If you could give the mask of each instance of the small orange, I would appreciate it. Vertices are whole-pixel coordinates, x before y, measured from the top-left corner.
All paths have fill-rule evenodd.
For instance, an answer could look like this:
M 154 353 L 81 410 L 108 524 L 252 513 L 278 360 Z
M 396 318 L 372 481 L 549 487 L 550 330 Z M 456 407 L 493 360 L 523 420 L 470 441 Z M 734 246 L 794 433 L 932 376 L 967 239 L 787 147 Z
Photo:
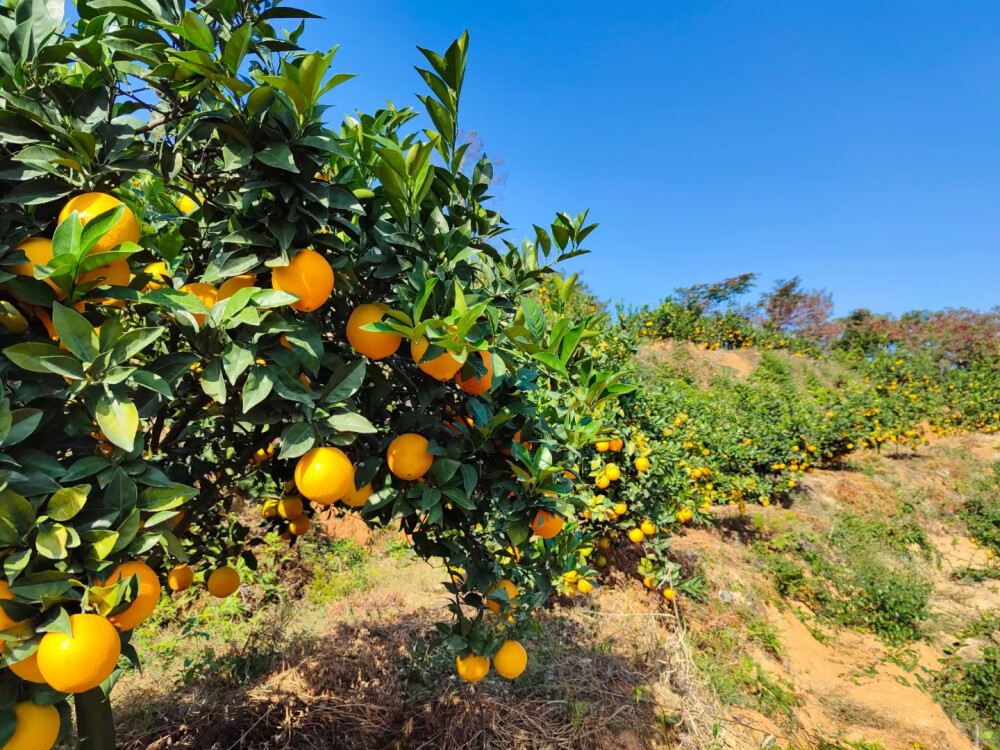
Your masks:
M 37 651 L 37 665 L 46 683 L 59 692 L 74 693 L 84 692 L 100 685 L 115 669 L 121 650 L 121 641 L 118 631 L 107 619 L 95 614 L 84 613 L 70 615 L 71 636 L 56 632 L 48 632 L 42 638 Z
M 598 441 L 595 447 L 597 451 L 601 453 L 606 452 L 610 449 L 610 441 Z
M 49 750 L 54 746 L 60 732 L 60 717 L 58 709 L 52 705 L 40 706 L 28 700 L 13 705 L 15 724 L 14 731 L 1 750 Z
M 352 487 L 342 500 L 348 507 L 356 508 L 364 506 L 373 492 L 372 484 L 368 483 L 359 489 Z
M 507 679 L 514 679 L 521 675 L 526 667 L 527 661 L 527 652 L 518 641 L 506 640 L 494 655 L 493 660 L 494 667 L 499 675 Z
M 284 518 L 290 520 L 295 519 L 301 516 L 303 512 L 303 503 L 301 498 L 297 496 L 286 496 L 279 501 L 277 507 L 278 514 Z
M 676 591 L 672 588 L 668 587 L 663 590 L 663 596 L 669 601 L 673 601 L 676 597 Z
M 207 308 L 211 309 L 218 300 L 218 290 L 210 284 L 196 282 L 184 285 L 179 291 L 194 295 L 199 298 Z M 204 325 L 206 314 L 192 314 L 199 326 Z
M 185 194 L 176 200 L 175 205 L 183 214 L 189 214 L 195 211 L 199 207 L 197 202 L 189 196 Z
M 645 520 L 641 523 L 640 528 L 642 532 L 645 536 L 651 536 L 655 535 L 656 531 L 656 526 L 650 520 Z
M 174 591 L 180 592 L 185 590 L 193 584 L 194 572 L 190 566 L 184 564 L 173 567 L 169 572 L 167 578 L 168 587 Z
M 37 656 L 37 651 L 26 658 L 18 662 L 9 665 L 11 671 L 25 681 L 36 683 L 46 683 L 38 667 Z
M 488 674 L 490 662 L 489 658 L 480 656 L 475 654 L 470 654 L 464 658 L 460 656 L 456 658 L 456 667 L 459 677 L 463 680 L 470 683 L 476 683 Z
M 620 438 L 613 438 L 609 443 L 609 449 L 613 452 L 618 452 L 622 450 L 624 446 L 624 441 Z
M 645 473 L 650 467 L 650 462 L 648 458 L 641 456 L 635 459 L 634 465 L 636 469 L 639 473 Z
M 396 476 L 405 480 L 413 480 L 421 477 L 432 467 L 434 456 L 428 452 L 429 441 L 421 435 L 413 433 L 406 433 L 395 438 L 391 443 L 387 451 L 387 460 L 390 471 Z
M 511 610 L 516 605 L 518 594 L 518 590 L 513 582 L 508 579 L 500 579 L 496 584 L 489 587 L 487 593 L 486 606 L 495 614 L 500 614 L 502 605 L 505 614 Z M 508 601 L 501 603 L 500 601 L 490 598 L 490 594 L 498 588 L 502 589 L 506 592 Z
M 213 571 L 210 575 L 207 581 L 207 588 L 212 595 L 218 598 L 223 598 L 227 597 L 236 591 L 240 585 L 240 577 L 238 572 L 230 566 L 223 566 Z
M 610 464 L 605 467 L 605 474 L 610 481 L 618 481 L 621 476 L 621 472 L 617 465 L 613 464 Z
M 354 468 L 348 456 L 338 448 L 326 446 L 311 449 L 300 458 L 296 465 L 294 476 L 296 486 L 301 494 L 306 498 L 321 505 L 328 505 L 344 497 L 354 486 Z
M 486 373 L 481 378 L 477 373 L 473 372 L 469 378 L 462 380 L 461 371 L 455 374 L 455 378 L 461 390 L 471 395 L 480 395 L 490 390 L 492 383 L 492 376 L 493 372 L 492 361 L 492 354 L 488 351 L 481 351 L 479 355 L 486 369 Z
M 303 249 L 297 253 L 287 266 L 273 268 L 272 273 L 272 288 L 295 295 L 300 299 L 290 304 L 294 309 L 304 312 L 316 310 L 329 300 L 335 284 L 334 270 L 324 256 L 312 249 Z
M 461 368 L 467 357 L 467 353 L 463 352 L 457 355 L 449 350 L 444 351 L 436 357 L 427 361 L 421 361 L 430 344 L 426 337 L 421 337 L 411 342 L 411 354 L 414 361 L 423 372 L 440 381 L 448 380 L 455 376 Z
M 308 532 L 311 527 L 311 521 L 308 516 L 302 515 L 290 521 L 288 531 L 295 536 L 299 536 Z
M 161 592 L 161 584 L 156 574 L 146 563 L 139 561 L 129 561 L 115 568 L 103 585 L 109 586 L 121 582 L 127 582 L 133 576 L 138 577 L 138 589 L 127 609 L 107 619 L 121 631 L 132 630 L 149 616 L 155 608 L 159 600 Z
M 626 514 L 628 510 L 628 507 L 626 503 L 619 503 L 614 506 L 613 510 L 614 510 L 615 514 L 620 516 Z
M 564 525 L 564 520 L 561 516 L 542 509 L 537 512 L 530 525 L 534 533 L 540 537 L 546 539 L 552 538 L 558 534 Z
M 221 301 L 230 298 L 239 290 L 255 286 L 256 276 L 249 273 L 231 277 L 222 283 L 218 289 L 217 300 Z
M 85 225 L 98 216 L 115 208 L 123 203 L 119 199 L 106 193 L 92 192 L 74 197 L 67 202 L 59 213 L 58 222 L 62 223 L 76 210 L 79 214 L 80 224 Z M 109 252 L 124 242 L 138 243 L 140 238 L 140 227 L 135 215 L 130 208 L 126 205 L 123 215 L 90 250 L 91 254 Z
M 143 271 L 151 277 L 143 291 L 148 292 L 161 287 L 170 286 L 170 281 L 171 275 L 168 267 L 165 262 L 158 261 L 146 265 Z
M 401 344 L 402 336 L 395 334 L 362 330 L 362 327 L 370 323 L 382 322 L 385 311 L 390 310 L 387 305 L 379 303 L 359 305 L 351 314 L 347 323 L 346 336 L 350 344 L 357 352 L 374 360 L 382 359 L 396 352 Z
M 629 539 L 634 543 L 642 543 L 645 538 L 643 531 L 639 528 L 632 528 L 628 533 Z
M 692 519 L 693 515 L 693 511 L 688 508 L 681 508 L 677 514 L 677 521 L 683 524 L 686 523 Z
M 48 265 L 53 256 L 52 241 L 41 237 L 30 237 L 20 242 L 14 249 L 23 251 L 28 260 L 24 263 L 18 264 L 10 268 L 11 272 L 18 275 L 34 277 L 34 266 L 39 265 Z M 66 294 L 49 278 L 43 279 L 56 293 L 60 300 Z

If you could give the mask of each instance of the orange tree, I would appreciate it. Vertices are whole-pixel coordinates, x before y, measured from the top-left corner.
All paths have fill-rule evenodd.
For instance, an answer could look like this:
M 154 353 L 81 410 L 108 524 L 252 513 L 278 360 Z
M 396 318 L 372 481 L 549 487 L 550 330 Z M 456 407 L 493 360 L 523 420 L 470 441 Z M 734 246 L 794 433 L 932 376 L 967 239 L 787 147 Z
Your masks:
M 312 14 L 263 0 L 87 0 L 70 26 L 57 2 L 21 0 L 0 6 L 0 197 L 0 325 L 4 357 L 0 363 L 0 640 L 0 747 L 47 747 L 69 731 L 66 698 L 73 695 L 82 747 L 114 747 L 109 701 L 120 653 L 136 661 L 129 634 L 154 610 L 164 583 L 175 592 L 200 584 L 216 597 L 234 594 L 260 540 L 231 511 L 245 490 L 261 504 L 261 515 L 293 544 L 320 509 L 342 500 L 374 523 L 398 522 L 418 554 L 448 562 L 453 620 L 437 626 L 462 678 L 475 682 L 490 666 L 509 679 L 522 672 L 528 654 L 519 641 L 558 574 L 577 569 L 588 539 L 577 530 L 571 467 L 600 430 L 605 404 L 630 389 L 615 372 L 600 368 L 582 344 L 594 335 L 587 320 L 570 322 L 530 297 L 595 226 L 565 214 L 518 246 L 503 240 L 506 224 L 488 202 L 493 167 L 485 157 L 465 173 L 457 123 L 468 39 L 464 34 L 442 56 L 424 49 L 427 128 L 412 129 L 417 110 L 392 108 L 347 118 L 337 132 L 324 124 L 321 97 L 349 77 L 329 73 L 334 51 L 306 53 L 296 45 L 303 27 L 281 34 L 273 24 Z

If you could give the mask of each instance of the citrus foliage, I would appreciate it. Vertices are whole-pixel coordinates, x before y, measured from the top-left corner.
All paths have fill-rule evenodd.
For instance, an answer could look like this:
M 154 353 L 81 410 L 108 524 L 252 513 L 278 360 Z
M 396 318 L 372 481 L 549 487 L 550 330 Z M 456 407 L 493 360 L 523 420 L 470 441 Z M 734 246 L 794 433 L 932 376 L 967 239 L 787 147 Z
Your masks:
M 4 567 L 0 629 L 5 669 L 0 674 L 0 743 L 18 731 L 19 704 L 60 705 L 64 694 L 111 688 L 118 651 L 135 660 L 128 633 L 152 611 L 164 580 L 172 591 L 200 585 L 221 598 L 238 590 L 240 567 L 255 568 L 258 539 L 230 512 L 245 489 L 260 500 L 262 516 L 288 540 L 307 532 L 319 509 L 338 501 L 360 509 L 369 523 L 398 522 L 417 554 L 446 560 L 452 570 L 453 620 L 438 627 L 470 681 L 494 652 L 500 674 L 513 678 L 525 667 L 516 638 L 548 595 L 552 577 L 575 563 L 582 541 L 572 521 L 578 500 L 565 470 L 599 431 L 602 410 L 630 388 L 583 349 L 593 323 L 548 313 L 529 295 L 553 274 L 552 264 L 577 254 L 594 225 L 565 214 L 518 246 L 504 240 L 505 221 L 488 203 L 493 168 L 485 156 L 466 174 L 457 123 L 468 37 L 457 39 L 442 56 L 425 49 L 423 106 L 433 128 L 413 129 L 416 109 L 392 107 L 347 118 L 336 132 L 325 123 L 322 97 L 351 76 L 330 73 L 335 51 L 307 53 L 274 24 L 312 14 L 267 1 L 92 0 L 79 4 L 80 20 L 67 26 L 59 3 L 23 0 L 0 8 L 1 194 L 0 272 L 4 301 L 0 405 L 0 554 Z M 17 676 L 34 659 L 41 679 Z

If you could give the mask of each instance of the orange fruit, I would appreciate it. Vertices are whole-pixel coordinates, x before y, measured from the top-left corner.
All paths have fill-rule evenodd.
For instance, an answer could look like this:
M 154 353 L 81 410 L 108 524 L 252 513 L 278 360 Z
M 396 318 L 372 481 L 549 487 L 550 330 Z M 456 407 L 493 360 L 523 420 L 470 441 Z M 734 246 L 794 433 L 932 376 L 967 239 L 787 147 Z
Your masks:
M 681 508 L 677 514 L 677 518 L 678 522 L 682 523 L 686 523 L 692 519 L 693 515 L 693 511 L 688 508 Z
M 489 670 L 490 661 L 489 658 L 480 656 L 475 654 L 470 654 L 466 657 L 456 657 L 456 667 L 459 677 L 463 680 L 470 683 L 475 683 L 485 677 Z
M 508 579 L 500 579 L 495 585 L 491 585 L 487 591 L 487 598 L 486 603 L 488 608 L 495 614 L 500 614 L 502 605 L 505 613 L 505 614 L 515 606 L 519 592 L 514 583 Z M 502 602 L 489 598 L 490 594 L 498 588 L 502 589 L 507 593 L 508 602 Z
M 438 380 L 443 381 L 451 379 L 461 368 L 467 357 L 467 353 L 456 355 L 450 351 L 445 351 L 433 359 L 426 361 L 421 361 L 430 344 L 427 338 L 422 337 L 411 342 L 410 347 L 413 360 L 423 372 Z
M 227 299 L 232 296 L 241 289 L 253 287 L 256 281 L 256 275 L 247 273 L 232 277 L 223 282 L 218 289 L 217 298 L 219 300 Z
M 262 518 L 266 519 L 274 517 L 278 514 L 278 500 L 274 498 L 268 498 L 264 503 L 262 507 L 261 514 Z M 294 489 L 294 483 L 292 483 L 291 489 Z
M 196 282 L 182 286 L 180 291 L 197 296 L 210 310 L 218 300 L 218 292 L 216 288 L 209 284 Z M 203 314 L 192 314 L 199 326 L 204 325 L 206 316 Z
M 11 671 L 25 681 L 36 683 L 44 683 L 45 681 L 38 667 L 37 656 L 37 651 L 23 660 L 9 665 Z
M 600 489 L 607 489 L 610 485 L 610 478 L 606 474 L 602 474 L 597 477 L 595 481 L 595 485 Z
M 645 538 L 643 531 L 639 528 L 632 528 L 628 533 L 629 539 L 634 543 L 642 543 Z
M 577 587 L 580 593 L 586 594 L 593 590 L 594 586 L 591 582 L 585 579 L 581 579 L 577 584 Z
M 507 679 L 514 679 L 521 675 L 526 667 L 527 661 L 527 652 L 518 641 L 508 640 L 503 643 L 498 651 L 494 654 L 493 663 L 498 674 Z
M 161 591 L 161 584 L 155 572 L 142 561 L 129 561 L 115 568 L 109 577 L 101 585 L 109 586 L 121 582 L 127 582 L 134 574 L 138 579 L 138 589 L 133 600 L 126 610 L 111 616 L 107 619 L 120 630 L 124 631 L 132 629 L 145 620 L 153 611 L 158 603 Z
M 345 505 L 355 508 L 364 506 L 373 492 L 373 488 L 371 482 L 359 489 L 355 489 L 352 482 L 352 488 L 342 499 Z
M 299 300 L 291 304 L 294 309 L 304 312 L 308 312 L 318 309 L 330 298 L 334 287 L 335 279 L 334 271 L 327 260 L 319 253 L 311 249 L 304 249 L 297 253 L 287 266 L 274 268 L 272 272 L 272 288 L 299 296 Z
M 651 589 L 655 588 L 655 582 L 652 577 L 647 575 L 643 577 L 643 584 L 647 589 Z
M 218 598 L 223 598 L 227 597 L 236 591 L 240 585 L 240 577 L 237 571 L 233 568 L 229 566 L 223 566 L 213 571 L 210 575 L 206 584 L 209 591 L 212 595 Z
M 552 538 L 557 535 L 564 525 L 564 519 L 560 516 L 545 510 L 539 510 L 536 514 L 530 525 L 534 533 L 543 538 L 548 539 Z
M 673 601 L 676 597 L 676 591 L 672 588 L 664 588 L 663 595 L 668 601 Z
M 288 530 L 292 535 L 299 536 L 308 532 L 311 527 L 311 521 L 308 516 L 302 515 L 290 521 Z
M 617 481 L 620 479 L 621 475 L 620 469 L 614 464 L 610 464 L 605 467 L 605 474 L 607 478 L 611 481 Z
M 650 520 L 645 520 L 641 523 L 640 528 L 643 534 L 647 536 L 653 536 L 656 532 L 656 526 Z
M 354 486 L 354 468 L 350 460 L 344 452 L 336 447 L 315 447 L 306 453 L 298 460 L 294 474 L 295 484 L 299 492 L 306 498 L 321 505 L 328 505 L 344 497 Z
M 38 668 L 46 683 L 59 692 L 74 693 L 84 692 L 100 685 L 115 669 L 121 650 L 121 641 L 118 631 L 107 619 L 98 615 L 86 613 L 70 615 L 71 636 L 56 632 L 48 632 L 42 637 L 37 653 Z
M 614 510 L 615 514 L 620 516 L 626 514 L 628 510 L 627 504 L 623 503 L 619 503 L 614 506 L 613 510 Z
M 606 452 L 610 449 L 610 445 L 609 441 L 600 441 L 596 443 L 596 448 L 597 452 L 602 452 L 600 453 Z
M 117 286 L 128 286 L 131 279 L 131 271 L 126 259 L 121 258 L 108 264 L 90 270 L 77 280 L 78 284 L 93 282 L 98 286 L 108 285 Z
M 392 441 L 387 451 L 387 460 L 390 471 L 396 476 L 405 480 L 413 480 L 422 477 L 430 468 L 434 459 L 433 455 L 427 452 L 429 441 L 421 435 L 413 433 L 408 433 L 399 436 Z
M 635 459 L 634 465 L 636 469 L 639 473 L 643 473 L 647 471 L 650 467 L 650 462 L 648 458 L 644 457 L 639 457 Z
M 15 725 L 14 732 L 0 750 L 49 750 L 54 746 L 60 732 L 60 718 L 58 709 L 52 705 L 41 706 L 29 701 L 24 701 L 14 705 Z
M 0 631 L 5 630 L 15 625 L 21 621 L 16 621 L 11 618 L 0 607 Z M 0 599 L 12 600 L 16 596 L 10 591 L 10 587 L 6 580 L 0 579 Z
M 75 211 L 79 212 L 80 223 L 85 225 L 98 216 L 123 204 L 118 198 L 105 193 L 91 192 L 74 197 L 66 203 L 60 212 L 58 219 L 59 223 L 63 222 Z M 138 243 L 140 238 L 140 226 L 132 210 L 127 205 L 122 216 L 90 250 L 90 254 L 108 252 L 124 242 Z
M 53 256 L 52 241 L 41 237 L 30 237 L 20 242 L 14 249 L 23 251 L 27 258 L 27 262 L 15 265 L 9 269 L 13 274 L 34 277 L 34 266 L 39 265 L 48 265 Z M 60 300 L 66 295 L 50 278 L 43 279 L 56 293 Z
M 362 326 L 376 322 L 382 322 L 385 311 L 390 310 L 387 305 L 379 303 L 359 305 L 351 314 L 347 323 L 346 335 L 350 344 L 357 352 L 374 360 L 382 359 L 396 352 L 401 344 L 402 337 L 395 334 L 362 330 Z
M 190 566 L 184 564 L 173 567 L 169 572 L 167 578 L 168 587 L 174 591 L 180 592 L 185 590 L 192 585 L 194 577 L 194 572 Z
M 612 452 L 618 452 L 622 450 L 624 443 L 621 438 L 613 438 L 609 443 L 609 447 Z
M 145 273 L 151 276 L 150 280 L 147 284 L 143 291 L 148 292 L 161 287 L 170 286 L 170 281 L 171 275 L 168 266 L 163 261 L 159 261 L 148 264 L 143 269 Z
M 197 202 L 195 201 L 189 196 L 185 194 L 178 198 L 175 204 L 180 211 L 185 214 L 189 214 L 195 211 L 199 207 Z
M 463 380 L 461 376 L 461 371 L 455 374 L 455 378 L 460 388 L 465 392 L 471 395 L 480 395 L 490 390 L 492 383 L 492 376 L 493 372 L 492 363 L 492 354 L 488 351 L 478 352 L 481 359 L 486 368 L 486 374 L 480 378 L 478 374 L 474 373 L 467 379 Z
M 297 518 L 301 516 L 303 512 L 303 504 L 301 498 L 297 496 L 288 496 L 281 499 L 278 503 L 277 508 L 278 514 L 284 518 L 289 520 Z

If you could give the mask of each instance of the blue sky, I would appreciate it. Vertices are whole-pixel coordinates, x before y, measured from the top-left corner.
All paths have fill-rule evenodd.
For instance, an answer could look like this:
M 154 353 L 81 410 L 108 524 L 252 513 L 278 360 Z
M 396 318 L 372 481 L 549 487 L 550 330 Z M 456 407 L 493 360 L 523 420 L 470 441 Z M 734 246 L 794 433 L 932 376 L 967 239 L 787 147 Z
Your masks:
M 441 51 L 466 27 L 471 31 L 470 56 L 461 111 L 462 126 L 477 130 L 508 178 L 497 192 L 500 207 L 521 239 L 533 223 L 548 223 L 555 211 L 589 209 L 601 226 L 587 242 L 593 253 L 573 263 L 601 297 L 651 305 L 675 288 L 752 271 L 761 274 L 761 286 L 798 274 L 807 286 L 830 289 L 839 315 L 861 306 L 881 311 L 967 306 L 984 310 L 1000 303 L 1000 3 L 977 1 L 846 2 L 669 0 L 658 2 L 406 2 L 350 3 L 291 0 L 330 19 L 309 22 L 303 44 L 318 49 L 340 42 L 336 70 L 361 74 L 331 96 L 334 118 L 357 107 L 369 111 L 391 99 L 397 106 L 412 105 L 422 84 L 411 67 L 422 62 L 415 44 Z

